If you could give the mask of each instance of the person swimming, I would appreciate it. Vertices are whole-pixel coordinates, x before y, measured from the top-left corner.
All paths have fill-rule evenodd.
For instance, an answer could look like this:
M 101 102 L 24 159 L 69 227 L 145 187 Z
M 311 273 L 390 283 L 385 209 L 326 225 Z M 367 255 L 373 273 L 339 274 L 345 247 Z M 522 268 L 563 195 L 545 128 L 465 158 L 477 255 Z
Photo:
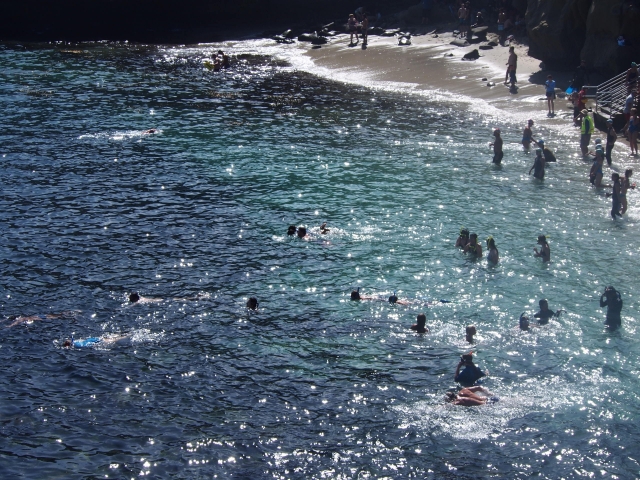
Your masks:
M 306 237 L 307 236 L 307 232 L 306 227 L 298 227 L 297 232 L 297 234 L 298 238 L 302 239 Z
M 459 383 L 471 385 L 481 378 L 488 374 L 479 369 L 473 362 L 473 353 L 469 352 L 468 354 L 462 355 L 454 376 L 454 380 Z M 464 367 L 461 372 L 461 367 Z
M 409 301 L 405 300 L 398 299 L 395 292 L 393 292 L 393 294 L 388 298 L 388 302 L 391 304 L 405 305 L 409 305 L 410 303 Z
M 540 311 L 534 314 L 534 318 L 538 318 L 538 325 L 545 325 L 549 323 L 550 318 L 554 317 L 558 318 L 562 312 L 562 310 L 553 311 L 549 309 L 548 301 L 545 299 L 541 299 L 539 302 Z
M 477 333 L 477 328 L 473 325 L 468 325 L 465 332 L 466 334 L 466 341 L 469 343 L 474 343 L 475 340 L 474 337 Z
M 359 292 L 360 288 L 359 286 L 356 290 L 352 290 L 351 292 L 350 299 L 354 301 L 365 300 L 381 300 L 377 298 L 369 296 L 361 296 Z
M 78 313 L 82 313 L 78 310 L 74 311 L 64 311 L 59 313 L 41 314 L 24 316 L 26 315 L 12 315 L 6 318 L 5 320 L 13 322 L 7 326 L 7 328 L 13 327 L 22 324 L 30 324 L 37 321 L 42 321 L 58 319 L 75 319 Z
M 541 257 L 544 262 L 550 262 L 550 248 L 547 239 L 546 235 L 539 235 L 537 242 L 541 247 L 540 251 L 538 251 L 537 247 L 534 247 L 534 257 Z
M 320 233 L 322 234 L 326 234 L 330 232 L 330 231 L 331 230 L 326 227 L 327 223 L 328 222 L 324 222 L 320 227 Z
M 91 337 L 76 340 L 72 337 L 71 339 L 66 339 L 63 344 L 63 348 L 90 348 L 98 345 L 103 346 L 111 346 L 130 339 L 130 335 L 118 335 L 110 334 L 99 337 Z
M 460 231 L 459 237 L 457 238 L 455 246 L 456 247 L 464 249 L 465 247 L 469 242 L 469 230 L 463 227 Z
M 287 234 L 287 235 L 292 236 L 296 234 L 297 228 L 295 225 L 291 225 L 288 227 Z
M 423 312 L 417 316 L 417 323 L 411 326 L 410 328 L 418 333 L 429 333 L 429 330 L 426 326 L 426 316 Z
M 254 311 L 258 309 L 259 302 L 258 302 L 256 297 L 251 297 L 247 300 L 246 304 L 246 308 L 247 308 Z
M 524 311 L 520 316 L 519 321 L 519 328 L 524 331 L 525 331 L 529 330 L 530 326 L 529 317 L 525 315 Z
M 486 242 L 488 251 L 488 255 L 487 260 L 491 263 L 497 264 L 499 260 L 499 253 L 497 248 L 495 244 L 495 241 L 492 236 L 491 236 L 487 238 Z
M 482 258 L 482 250 L 481 246 L 477 241 L 477 233 L 471 233 L 469 237 L 469 242 L 464 248 L 464 253 L 469 253 L 476 258 Z
M 487 404 L 489 402 L 493 403 L 499 400 L 494 394 L 484 387 L 478 386 L 470 387 L 463 388 L 456 393 L 451 391 L 446 393 L 445 400 L 446 402 L 461 406 L 479 406 Z

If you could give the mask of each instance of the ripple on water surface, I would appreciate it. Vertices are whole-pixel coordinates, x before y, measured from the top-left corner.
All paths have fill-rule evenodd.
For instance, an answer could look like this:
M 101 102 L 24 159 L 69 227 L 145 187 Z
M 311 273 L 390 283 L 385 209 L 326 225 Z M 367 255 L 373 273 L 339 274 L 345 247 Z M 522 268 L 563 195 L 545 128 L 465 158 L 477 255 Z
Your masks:
M 233 43 L 234 68 L 215 75 L 202 64 L 218 46 L 172 47 L 98 43 L 74 45 L 3 45 L 0 80 L 2 167 L 0 203 L 3 315 L 42 315 L 2 329 L 0 355 L 3 361 L 1 466 L 11 477 L 48 478 L 75 472 L 77 476 L 192 478 L 234 475 L 247 478 L 417 478 L 634 477 L 640 473 L 636 451 L 638 348 L 636 344 L 636 198 L 630 191 L 628 219 L 612 223 L 609 200 L 590 189 L 573 134 L 539 125 L 559 159 L 541 183 L 526 175 L 533 161 L 519 146 L 521 126 L 450 103 L 432 103 L 421 97 L 331 82 L 290 67 L 284 51 L 255 42 Z M 465 325 L 477 326 L 476 361 L 491 374 L 484 382 L 501 400 L 482 408 L 453 408 L 443 402 L 460 355 L 471 348 L 462 338 Z M 452 246 L 461 227 L 495 238 L 502 259 L 496 267 L 468 259 Z M 603 332 L 598 296 L 606 284 L 616 285 L 624 297 L 623 328 L 614 333 Z M 541 297 L 567 312 L 547 326 L 523 333 L 514 328 L 521 312 L 534 312 Z M 130 334 L 130 342 L 67 350 L 60 347 L 65 338 L 109 337 Z M 503 166 L 493 167 L 488 142 L 498 120 L 506 140 Z M 549 234 L 553 262 L 544 265 L 531 255 L 538 234 Z M 407 328 L 425 311 L 431 334 L 418 337 Z M 307 226 L 311 234 L 306 242 L 285 235 L 288 224 Z M 126 297 L 132 290 L 157 300 L 130 306 Z M 259 311 L 248 314 L 243 305 L 252 294 L 260 300 Z M 374 299 L 357 303 L 348 300 L 351 288 Z M 410 304 L 393 306 L 384 300 L 394 292 Z M 46 318 L 44 314 L 79 310 L 62 318 Z M 327 220 L 331 231 L 324 236 L 317 227 Z

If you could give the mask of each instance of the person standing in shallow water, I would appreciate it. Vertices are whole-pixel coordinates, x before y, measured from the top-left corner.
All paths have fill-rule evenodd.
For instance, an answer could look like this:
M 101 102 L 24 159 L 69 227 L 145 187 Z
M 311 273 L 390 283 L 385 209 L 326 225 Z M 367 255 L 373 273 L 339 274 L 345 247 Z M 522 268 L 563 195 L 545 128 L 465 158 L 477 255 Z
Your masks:
M 552 116 L 555 115 L 554 102 L 556 96 L 555 91 L 556 83 L 553 79 L 551 75 L 548 75 L 545 85 L 546 96 L 548 104 L 548 116 Z
M 620 200 L 621 206 L 621 210 L 620 212 L 622 215 L 626 213 L 628 206 L 627 199 L 626 195 L 629 188 L 635 189 L 636 185 L 635 184 L 630 184 L 630 178 L 633 172 L 633 169 L 626 169 L 625 172 L 624 177 L 621 183 Z
M 618 173 L 613 173 L 611 178 L 613 183 L 612 187 L 613 189 L 612 193 L 607 193 L 606 195 L 607 197 L 612 196 L 612 206 L 611 215 L 614 220 L 616 219 L 616 216 L 623 216 L 620 212 L 621 207 L 620 198 L 621 185 L 619 175 Z
M 617 134 L 613 125 L 613 120 L 608 118 L 607 123 L 607 136 L 605 157 L 607 162 L 610 167 L 612 163 L 612 159 L 611 154 L 617 139 Z
M 533 170 L 534 172 L 534 177 L 540 180 L 544 180 L 545 170 L 545 166 L 546 162 L 542 154 L 542 149 L 538 148 L 536 151 L 536 157 L 534 163 L 529 172 L 529 176 Z
M 600 307 L 602 308 L 607 307 L 607 311 L 605 325 L 611 329 L 615 329 L 621 326 L 621 311 L 623 304 L 620 293 L 612 286 L 607 286 L 600 298 Z
M 533 139 L 532 132 L 532 126 L 534 125 L 534 121 L 531 119 L 529 119 L 523 131 L 523 133 L 522 144 L 525 150 L 525 151 L 529 151 L 531 143 Z
M 507 62 L 509 75 L 509 82 L 513 88 L 517 82 L 516 76 L 517 64 L 517 54 L 515 53 L 515 49 L 512 45 L 509 49 L 509 57 Z
M 550 262 L 550 248 L 545 235 L 539 235 L 537 242 L 541 247 L 539 252 L 537 248 L 538 247 L 534 247 L 534 257 L 538 257 L 542 258 L 543 262 Z
M 499 165 L 500 165 L 504 155 L 503 152 L 503 141 L 500 135 L 501 133 L 500 129 L 496 128 L 493 133 L 495 138 L 494 142 L 489 145 L 493 147 L 494 151 L 493 163 Z

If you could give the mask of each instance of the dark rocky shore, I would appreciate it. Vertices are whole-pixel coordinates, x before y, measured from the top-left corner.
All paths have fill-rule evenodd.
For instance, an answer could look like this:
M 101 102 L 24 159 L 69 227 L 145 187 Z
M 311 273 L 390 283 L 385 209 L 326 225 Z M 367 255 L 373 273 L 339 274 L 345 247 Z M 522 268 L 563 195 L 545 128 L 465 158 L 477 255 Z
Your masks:
M 329 0 L 311 0 L 304 2 L 293 0 L 184 0 L 180 2 L 165 0 L 105 0 L 98 2 L 90 0 L 59 0 L 55 2 L 40 0 L 13 0 L 0 3 L 0 40 L 43 41 L 124 40 L 155 43 L 185 43 L 208 42 L 259 36 L 269 36 L 288 28 L 307 32 L 334 20 L 339 30 L 349 14 L 363 4 L 371 14 L 381 13 L 383 27 L 419 28 L 422 6 L 415 0 L 376 0 L 372 2 Z M 627 68 L 630 62 L 640 60 L 640 0 L 512 0 L 507 3 L 525 18 L 531 55 L 555 69 L 574 68 L 582 57 L 589 67 L 607 74 L 617 73 Z M 436 1 L 432 21 L 439 24 L 455 22 L 447 0 Z M 474 0 L 473 9 L 488 7 L 498 2 L 487 0 Z M 628 45 L 620 47 L 616 41 L 622 34 Z

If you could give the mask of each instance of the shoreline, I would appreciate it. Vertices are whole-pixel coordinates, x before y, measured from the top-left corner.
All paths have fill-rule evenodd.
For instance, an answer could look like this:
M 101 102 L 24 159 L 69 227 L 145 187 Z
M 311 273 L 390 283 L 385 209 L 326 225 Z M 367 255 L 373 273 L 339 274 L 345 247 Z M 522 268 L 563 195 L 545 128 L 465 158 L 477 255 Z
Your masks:
M 333 80 L 375 88 L 386 88 L 421 95 L 434 100 L 443 99 L 464 105 L 467 109 L 494 117 L 492 127 L 502 128 L 502 121 L 514 122 L 524 127 L 528 119 L 535 120 L 534 137 L 540 138 L 554 131 L 572 139 L 567 153 L 572 157 L 577 157 L 580 129 L 573 125 L 573 107 L 564 92 L 571 82 L 572 72 L 545 70 L 540 60 L 529 56 L 527 43 L 516 40 L 512 43 L 518 56 L 517 89 L 512 90 L 504 84 L 509 48 L 498 43 L 498 34 L 488 33 L 486 41 L 495 41 L 498 45 L 489 50 L 478 50 L 480 57 L 476 60 L 462 60 L 463 56 L 487 42 L 469 44 L 463 47 L 450 44 L 455 38 L 451 29 L 437 28 L 437 34 L 424 34 L 411 37 L 411 45 L 400 46 L 396 37 L 369 36 L 366 48 L 362 48 L 362 40 L 354 46 L 349 45 L 349 33 L 327 38 L 329 42 L 319 48 L 299 41 L 297 47 L 313 66 L 307 71 Z M 556 82 L 555 116 L 548 117 L 544 83 L 549 73 Z M 620 163 L 635 164 L 637 158 L 625 156 L 630 144 L 620 133 L 615 148 Z M 606 137 L 606 132 L 596 130 L 593 138 Z

